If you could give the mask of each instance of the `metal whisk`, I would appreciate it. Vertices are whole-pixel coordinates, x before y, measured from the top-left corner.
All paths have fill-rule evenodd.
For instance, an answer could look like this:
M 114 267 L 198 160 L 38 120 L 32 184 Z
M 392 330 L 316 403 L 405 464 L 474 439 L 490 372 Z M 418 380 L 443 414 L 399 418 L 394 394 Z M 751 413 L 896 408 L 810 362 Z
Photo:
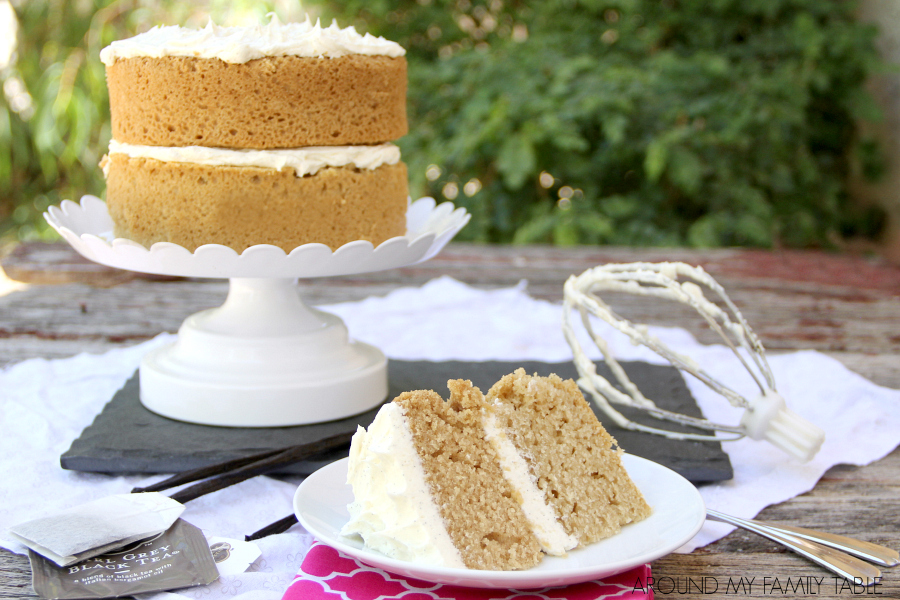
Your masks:
M 578 384 L 617 425 L 627 429 L 647 432 L 677 439 L 729 441 L 747 436 L 759 440 L 766 440 L 801 460 L 809 460 L 817 453 L 824 439 L 824 431 L 787 408 L 784 398 L 776 391 L 775 382 L 761 343 L 744 318 L 719 284 L 701 268 L 681 263 L 630 263 L 602 265 L 568 279 L 564 288 L 563 332 L 572 350 L 579 375 Z M 735 354 L 759 387 L 760 395 L 750 401 L 711 376 L 692 358 L 675 352 L 650 333 L 646 325 L 635 325 L 618 315 L 599 297 L 602 292 L 622 292 L 683 303 L 697 311 Z M 641 393 L 615 359 L 605 340 L 595 333 L 589 315 L 602 319 L 636 343 L 648 347 L 677 368 L 692 375 L 728 400 L 733 406 L 746 409 L 740 423 L 735 425 L 721 424 L 676 413 L 662 409 Z M 571 323 L 571 315 L 576 307 L 581 317 L 581 322 L 624 391 L 619 390 L 597 373 L 595 365 L 581 347 Z M 657 418 L 706 430 L 726 432 L 726 436 L 685 433 L 643 425 L 630 420 L 614 408 L 613 404 L 634 407 Z M 724 305 L 725 309 L 705 297 L 702 286 L 713 292 Z

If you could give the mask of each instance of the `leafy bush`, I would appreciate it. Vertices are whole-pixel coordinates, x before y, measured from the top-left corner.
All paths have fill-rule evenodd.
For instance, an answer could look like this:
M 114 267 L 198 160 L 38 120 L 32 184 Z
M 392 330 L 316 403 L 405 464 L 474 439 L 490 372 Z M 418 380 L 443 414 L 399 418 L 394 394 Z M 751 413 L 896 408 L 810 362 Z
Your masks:
M 810 0 L 549 0 L 538 2 L 506 0 L 323 0 L 323 15 L 402 43 L 409 51 L 411 133 L 399 142 L 410 168 L 414 193 L 452 197 L 474 215 L 459 239 L 499 242 L 607 243 L 637 245 L 824 245 L 840 234 L 869 233 L 879 221 L 855 209 L 846 192 L 846 178 L 858 156 L 870 158 L 863 171 L 877 171 L 877 150 L 855 133 L 855 119 L 878 116 L 862 84 L 878 63 L 873 46 L 874 30 L 853 20 L 853 3 Z M 52 204 L 87 193 L 102 194 L 103 182 L 97 164 L 109 138 L 106 89 L 98 52 L 107 43 L 159 23 L 197 25 L 197 5 L 169 0 L 19 0 L 14 2 L 20 24 L 18 61 L 3 74 L 5 94 L 0 95 L 0 220 L 22 238 L 47 233 L 39 213 Z M 211 14 L 237 4 L 260 16 L 275 3 L 212 1 Z M 17 86 L 30 93 L 31 108 L 22 106 Z
M 716 246 L 824 245 L 838 234 L 870 233 L 878 221 L 849 202 L 845 182 L 859 142 L 855 119 L 878 117 L 877 109 L 862 88 L 866 78 L 879 64 L 873 45 L 875 30 L 853 20 L 853 3 L 810 0 L 551 0 L 536 2 L 497 0 L 354 1 L 328 4 L 326 14 L 403 44 L 409 51 L 411 133 L 400 142 L 417 193 L 456 197 L 475 217 L 459 237 L 481 241 Z

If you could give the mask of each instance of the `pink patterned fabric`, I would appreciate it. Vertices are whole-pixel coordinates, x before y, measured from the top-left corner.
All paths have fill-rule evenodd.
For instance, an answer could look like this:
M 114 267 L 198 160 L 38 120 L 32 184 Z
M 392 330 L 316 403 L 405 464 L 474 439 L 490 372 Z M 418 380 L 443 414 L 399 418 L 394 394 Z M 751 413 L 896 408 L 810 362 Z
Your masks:
M 316 543 L 310 549 L 301 566 L 300 572 L 284 594 L 283 600 L 388 600 L 392 599 L 413 600 L 616 600 L 653 600 L 654 593 L 647 583 L 652 575 L 649 563 L 603 580 L 560 587 L 529 590 L 506 590 L 478 589 L 431 583 L 390 574 L 379 569 L 365 565 L 324 544 Z

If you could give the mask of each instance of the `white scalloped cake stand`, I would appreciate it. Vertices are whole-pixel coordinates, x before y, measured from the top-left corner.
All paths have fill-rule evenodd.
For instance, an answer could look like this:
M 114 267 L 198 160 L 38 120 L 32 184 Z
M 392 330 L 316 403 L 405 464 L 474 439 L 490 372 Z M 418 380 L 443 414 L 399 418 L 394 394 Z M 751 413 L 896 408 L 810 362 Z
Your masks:
M 468 212 L 449 203 L 438 204 L 430 197 L 411 202 L 407 212 L 407 235 L 393 238 L 375 247 L 368 241 L 353 241 L 334 251 L 322 244 L 305 244 L 288 253 L 272 245 L 254 245 L 240 254 L 222 245 L 203 245 L 192 253 L 180 245 L 162 242 L 148 249 L 133 241 L 112 236 L 113 224 L 102 199 L 85 195 L 79 203 L 66 200 L 43 215 L 50 225 L 84 257 L 104 265 L 139 272 L 201 278 L 230 278 L 228 297 L 221 307 L 199 312 L 184 320 L 175 342 L 147 353 L 140 366 L 141 401 L 149 410 L 173 419 L 210 425 L 250 427 L 287 426 L 323 422 L 356 415 L 380 404 L 387 397 L 387 362 L 383 353 L 373 346 L 350 340 L 346 326 L 338 317 L 306 306 L 297 293 L 297 278 L 345 275 L 390 269 L 425 261 L 434 256 L 470 219 Z

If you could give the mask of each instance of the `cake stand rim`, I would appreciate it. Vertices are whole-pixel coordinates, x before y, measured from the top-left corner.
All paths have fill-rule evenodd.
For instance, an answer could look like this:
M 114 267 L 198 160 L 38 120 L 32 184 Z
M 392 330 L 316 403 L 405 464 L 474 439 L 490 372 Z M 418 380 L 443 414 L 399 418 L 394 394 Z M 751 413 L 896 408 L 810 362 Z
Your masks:
M 464 208 L 448 201 L 439 203 L 433 198 L 426 196 L 410 202 L 406 213 L 408 224 L 411 219 L 418 219 L 420 226 L 402 236 L 393 237 L 376 246 L 365 240 L 351 241 L 335 250 L 321 243 L 304 244 L 288 252 L 276 246 L 264 244 L 251 246 L 239 253 L 224 245 L 214 244 L 203 245 L 191 252 L 182 246 L 168 242 L 157 243 L 148 248 L 130 239 L 120 238 L 109 239 L 111 221 L 104 201 L 94 195 L 84 195 L 78 203 L 68 199 L 42 213 L 46 221 L 77 251 L 87 259 L 113 268 L 162 275 L 222 279 L 245 277 L 256 278 L 306 278 L 357 274 L 403 267 L 433 258 L 469 221 L 472 215 Z

